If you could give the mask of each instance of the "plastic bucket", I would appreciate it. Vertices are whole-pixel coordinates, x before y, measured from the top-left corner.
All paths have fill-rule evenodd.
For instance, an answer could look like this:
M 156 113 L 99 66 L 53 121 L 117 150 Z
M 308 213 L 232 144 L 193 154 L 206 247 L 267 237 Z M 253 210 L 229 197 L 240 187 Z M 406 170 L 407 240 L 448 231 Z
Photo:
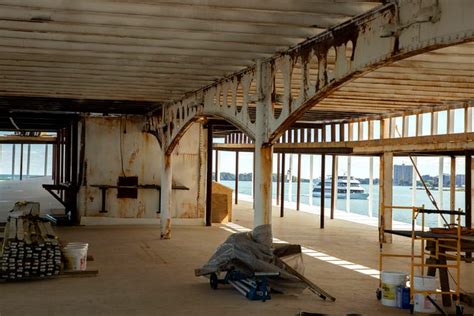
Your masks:
M 82 271 L 86 270 L 87 266 L 87 259 L 88 243 L 68 243 L 63 249 L 63 253 L 66 259 L 66 268 L 75 271 Z
M 405 286 L 407 277 L 407 274 L 399 272 L 390 272 L 382 271 L 381 274 L 382 294 L 382 298 L 381 300 L 383 305 L 387 306 L 396 307 L 397 305 L 397 287 L 401 286 Z
M 420 293 L 416 293 L 414 296 L 414 312 L 431 313 L 436 313 L 437 311 L 435 307 L 424 294 Z M 436 290 L 437 286 L 437 280 L 435 277 L 423 276 L 414 276 L 414 289 L 417 291 L 427 291 L 432 292 Z M 430 294 L 429 296 L 434 300 L 436 300 L 436 294 Z

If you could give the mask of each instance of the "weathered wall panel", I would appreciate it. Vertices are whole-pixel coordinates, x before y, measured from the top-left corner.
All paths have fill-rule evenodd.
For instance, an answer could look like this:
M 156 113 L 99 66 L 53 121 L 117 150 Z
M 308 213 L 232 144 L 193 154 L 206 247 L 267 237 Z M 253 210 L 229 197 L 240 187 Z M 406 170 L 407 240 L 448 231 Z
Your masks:
M 144 121 L 143 117 L 129 117 L 125 118 L 113 117 L 86 117 L 85 122 L 85 153 L 84 168 L 85 178 L 79 193 L 78 202 L 79 211 L 82 216 L 100 216 L 122 218 L 156 218 L 159 205 L 159 191 L 151 189 L 138 189 L 138 199 L 117 199 L 117 189 L 107 189 L 106 209 L 108 213 L 100 213 L 101 205 L 101 190 L 92 185 L 116 185 L 119 176 L 137 176 L 139 184 L 160 184 L 161 150 L 155 137 L 150 134 L 142 132 Z M 202 198 L 198 196 L 198 186 L 201 176 L 199 149 L 202 144 L 200 134 L 204 132 L 199 124 L 194 124 L 183 138 L 173 153 L 173 182 L 189 187 L 189 191 L 177 190 L 173 192 L 172 203 L 172 217 L 183 218 L 195 218 L 203 216 L 204 202 Z

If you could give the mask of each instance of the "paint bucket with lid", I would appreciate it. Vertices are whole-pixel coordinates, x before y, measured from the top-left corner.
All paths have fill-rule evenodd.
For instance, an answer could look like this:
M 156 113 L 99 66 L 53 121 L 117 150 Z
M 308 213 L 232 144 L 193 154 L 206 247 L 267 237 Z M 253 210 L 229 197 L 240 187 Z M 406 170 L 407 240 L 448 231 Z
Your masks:
M 397 287 L 406 286 L 407 274 L 401 272 L 397 272 L 381 271 L 382 296 L 381 300 L 383 305 L 387 306 L 396 307 L 397 305 Z
M 425 294 L 421 293 L 415 293 L 414 298 L 414 312 L 431 313 L 435 313 L 437 312 L 436 308 L 430 301 Z M 414 287 L 415 291 L 421 291 L 434 292 L 437 287 L 437 280 L 435 277 L 425 276 L 414 276 Z M 428 294 L 434 300 L 436 300 L 436 294 Z
M 63 249 L 63 253 L 66 260 L 66 268 L 69 270 L 78 271 L 82 271 L 86 270 L 87 266 L 87 259 L 88 243 L 73 242 L 67 244 Z

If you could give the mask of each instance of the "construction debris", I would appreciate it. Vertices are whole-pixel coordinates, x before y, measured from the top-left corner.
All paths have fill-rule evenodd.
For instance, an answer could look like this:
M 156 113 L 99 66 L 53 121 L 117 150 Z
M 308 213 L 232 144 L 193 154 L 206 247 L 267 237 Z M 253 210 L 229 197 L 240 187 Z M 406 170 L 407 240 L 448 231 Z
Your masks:
M 323 299 L 334 301 L 333 297 L 303 276 L 304 266 L 302 262 L 301 249 L 300 245 L 278 244 L 272 244 L 271 225 L 262 225 L 255 228 L 252 232 L 244 233 L 235 233 L 229 236 L 224 243 L 220 245 L 206 265 L 194 271 L 196 276 L 209 276 L 211 288 L 216 289 L 218 284 L 230 284 L 235 287 L 238 292 L 252 300 L 265 300 L 270 299 L 270 290 L 277 293 L 297 294 L 308 288 Z M 226 272 L 224 278 L 218 278 L 222 272 Z
M 42 278 L 54 276 L 60 274 L 61 264 L 61 251 L 57 236 L 49 222 L 44 222 L 39 216 L 39 203 L 28 202 L 26 203 L 16 203 L 5 227 L 3 244 L 1 249 L 0 268 L 0 277 L 4 279 L 13 280 L 17 280 L 37 277 Z

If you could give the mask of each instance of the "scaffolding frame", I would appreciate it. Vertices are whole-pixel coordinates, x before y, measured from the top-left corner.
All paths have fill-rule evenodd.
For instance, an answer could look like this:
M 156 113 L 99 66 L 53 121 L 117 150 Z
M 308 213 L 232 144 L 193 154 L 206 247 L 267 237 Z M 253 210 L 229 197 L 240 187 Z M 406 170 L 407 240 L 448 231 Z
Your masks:
M 463 307 L 461 304 L 460 271 L 461 259 L 461 243 L 462 235 L 461 216 L 466 214 L 460 210 L 437 210 L 425 209 L 424 204 L 420 207 L 412 206 L 403 206 L 383 205 L 381 209 L 381 218 L 379 232 L 379 271 L 383 271 L 383 258 L 405 258 L 410 259 L 410 297 L 411 313 L 413 313 L 414 301 L 415 294 L 421 294 L 428 298 L 433 304 L 443 315 L 447 315 L 438 304 L 431 299 L 431 294 L 455 296 L 456 300 L 456 315 L 463 315 Z M 386 231 L 384 222 L 385 214 L 385 209 L 400 210 L 411 210 L 411 250 L 409 254 L 393 253 L 385 253 L 382 246 L 385 242 L 385 233 L 390 233 L 397 232 L 390 230 Z M 415 290 L 414 286 L 415 270 L 418 268 L 423 276 L 428 268 L 448 269 L 456 269 L 456 275 L 454 279 L 456 287 L 455 291 L 439 291 Z M 455 223 L 450 225 L 456 228 L 456 234 L 446 234 L 427 232 L 425 229 L 425 214 L 437 214 L 442 215 L 447 214 L 455 217 Z M 425 259 L 433 259 L 437 261 L 444 256 L 446 264 L 432 263 Z M 434 251 L 427 252 L 426 247 L 428 242 L 434 243 Z M 379 287 L 377 290 L 377 298 L 381 297 L 382 280 L 379 277 Z M 417 226 L 416 221 L 421 216 L 421 230 L 416 230 Z M 417 254 L 416 244 L 419 240 L 421 248 Z M 448 260 L 454 260 L 456 264 L 449 264 Z

